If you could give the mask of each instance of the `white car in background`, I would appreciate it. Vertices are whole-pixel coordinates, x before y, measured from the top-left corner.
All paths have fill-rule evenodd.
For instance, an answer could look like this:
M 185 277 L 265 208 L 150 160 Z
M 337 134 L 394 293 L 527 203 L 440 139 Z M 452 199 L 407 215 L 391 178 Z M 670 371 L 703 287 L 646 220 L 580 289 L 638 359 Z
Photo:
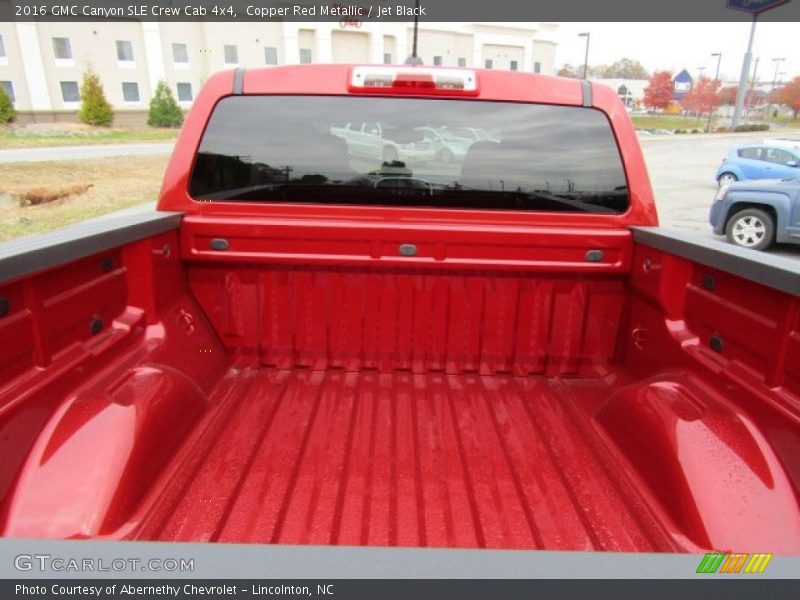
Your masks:
M 330 128 L 330 133 L 345 140 L 350 155 L 370 159 L 376 159 L 386 162 L 400 161 L 405 163 L 412 164 L 431 161 L 437 158 L 438 147 L 431 141 L 425 138 L 421 131 L 402 132 L 389 128 L 379 122 L 350 122 L 333 124 Z

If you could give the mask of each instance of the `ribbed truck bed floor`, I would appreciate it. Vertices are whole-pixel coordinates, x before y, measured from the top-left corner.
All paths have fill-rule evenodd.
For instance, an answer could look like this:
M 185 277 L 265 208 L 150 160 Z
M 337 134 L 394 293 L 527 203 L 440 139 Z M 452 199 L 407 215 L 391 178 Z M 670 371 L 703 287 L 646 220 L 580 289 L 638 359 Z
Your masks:
M 174 462 L 167 492 L 153 507 L 137 537 L 162 540 L 437 547 L 581 549 L 659 551 L 677 548 L 623 465 L 577 404 L 598 399 L 607 388 L 603 381 L 573 380 L 496 376 L 258 369 L 247 368 L 225 378 L 218 386 L 219 402 L 214 418 Z

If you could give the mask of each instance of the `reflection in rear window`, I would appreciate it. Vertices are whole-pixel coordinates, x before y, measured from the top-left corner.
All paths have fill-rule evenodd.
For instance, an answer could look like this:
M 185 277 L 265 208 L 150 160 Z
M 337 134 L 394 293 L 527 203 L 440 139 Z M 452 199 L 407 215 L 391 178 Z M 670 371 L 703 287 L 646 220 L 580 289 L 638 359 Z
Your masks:
M 466 100 L 322 96 L 232 96 L 218 102 L 203 137 L 190 182 L 190 193 L 195 200 L 397 206 L 579 212 L 606 214 L 624 212 L 628 206 L 628 193 L 621 158 L 607 119 L 597 110 L 575 107 Z

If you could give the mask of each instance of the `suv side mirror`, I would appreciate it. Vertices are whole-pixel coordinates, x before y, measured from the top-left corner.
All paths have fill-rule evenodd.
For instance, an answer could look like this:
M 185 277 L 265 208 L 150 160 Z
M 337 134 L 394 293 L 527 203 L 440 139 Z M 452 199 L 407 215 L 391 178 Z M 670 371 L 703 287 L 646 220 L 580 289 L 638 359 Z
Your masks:
M 792 167 L 798 167 L 798 161 L 796 160 L 791 160 L 787 162 L 786 165 Z

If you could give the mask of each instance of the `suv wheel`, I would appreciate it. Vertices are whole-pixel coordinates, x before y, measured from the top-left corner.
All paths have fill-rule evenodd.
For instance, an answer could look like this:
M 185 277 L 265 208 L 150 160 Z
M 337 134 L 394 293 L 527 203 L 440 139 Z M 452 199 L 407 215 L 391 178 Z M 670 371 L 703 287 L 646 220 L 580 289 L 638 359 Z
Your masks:
M 726 227 L 726 234 L 728 241 L 736 245 L 757 250 L 763 250 L 769 247 L 774 239 L 775 225 L 773 217 L 763 210 L 753 208 L 749 208 L 736 213 L 730 218 Z
M 739 180 L 735 174 L 729 172 L 725 172 L 720 175 L 717 180 L 720 186 L 725 185 L 729 185 Z

